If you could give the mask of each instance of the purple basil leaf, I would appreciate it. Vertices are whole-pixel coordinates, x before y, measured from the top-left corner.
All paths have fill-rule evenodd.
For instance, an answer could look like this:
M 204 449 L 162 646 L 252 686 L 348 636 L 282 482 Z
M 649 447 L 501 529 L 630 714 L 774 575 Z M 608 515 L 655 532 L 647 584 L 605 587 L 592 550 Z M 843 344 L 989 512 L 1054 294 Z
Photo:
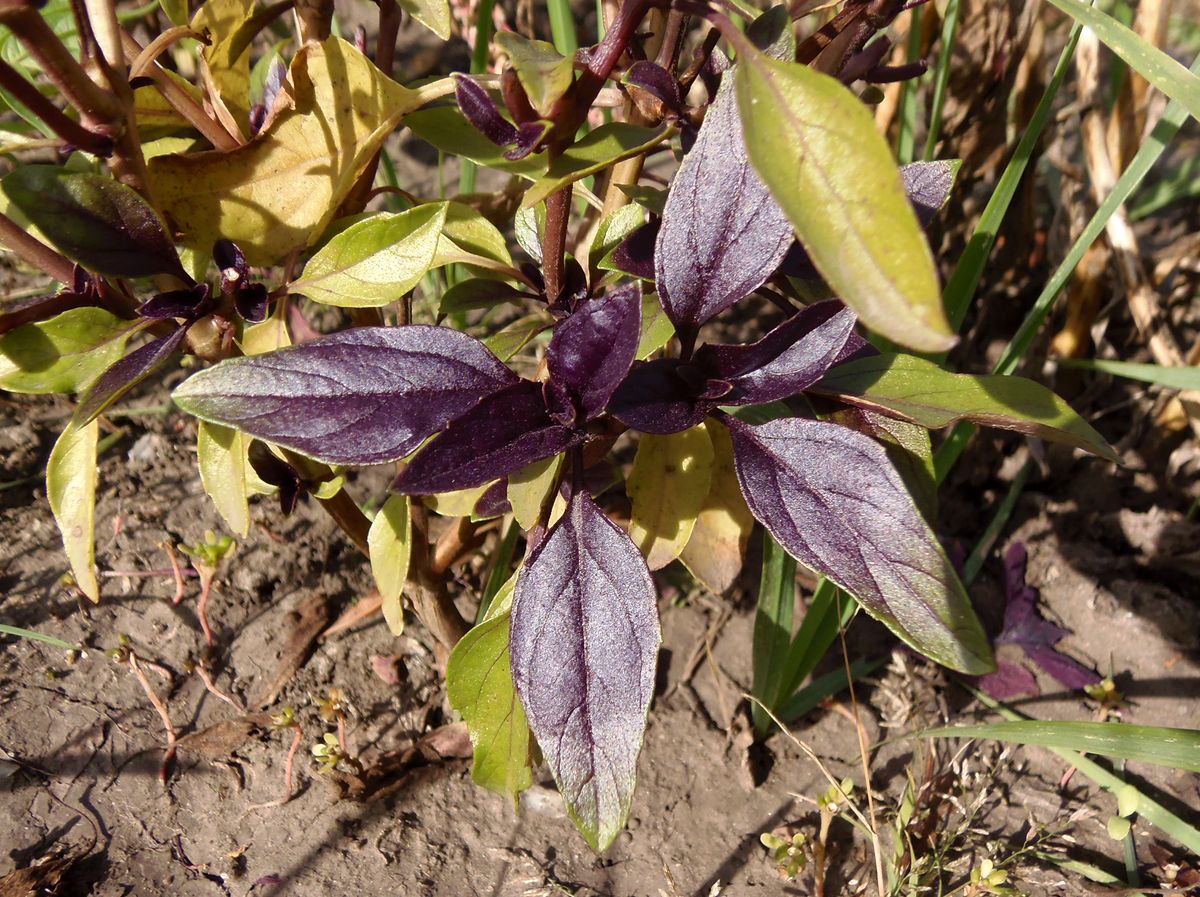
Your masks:
M 681 115 L 683 110 L 679 84 L 667 69 L 653 62 L 641 60 L 630 66 L 623 79 L 625 83 L 647 92 L 662 104 L 668 112 L 676 116 Z
M 507 497 L 507 478 L 502 478 L 488 488 L 485 492 L 476 502 L 472 516 L 476 520 L 483 520 L 498 517 L 511 512 L 511 506 Z
M 700 423 L 717 404 L 716 399 L 729 392 L 730 384 L 707 384 L 700 369 L 677 358 L 663 358 L 636 365 L 613 394 L 607 410 L 628 427 L 646 433 L 665 435 L 683 431 Z
M 229 272 L 235 273 L 241 278 L 248 276 L 248 265 L 244 254 L 234 242 L 224 239 L 215 241 L 213 248 L 213 260 L 222 273 Z
M 90 421 L 140 382 L 164 365 L 182 343 L 187 331 L 186 324 L 166 335 L 157 338 L 127 355 L 107 369 L 96 381 L 82 399 L 75 413 L 76 420 L 82 424 Z
M 538 147 L 550 127 L 550 122 L 540 121 L 522 123 L 517 129 L 512 148 L 505 151 L 504 157 L 511 161 L 520 161 L 534 152 Z
M 394 461 L 412 452 L 420 443 L 487 395 L 519 379 L 476 339 L 448 328 L 414 325 L 399 327 L 362 327 L 318 338 L 276 352 L 224 361 L 189 378 L 172 395 L 179 407 L 202 419 L 238 428 L 262 440 L 284 446 L 328 463 L 361 465 Z
M 927 162 L 916 162 L 902 166 L 900 172 L 907 193 L 922 226 L 927 228 L 936 214 L 947 202 L 954 185 L 962 161 L 956 160 L 940 160 Z
M 846 344 L 857 317 L 837 301 L 831 300 L 807 307 L 755 343 L 748 345 L 705 345 L 695 354 L 695 361 L 710 377 L 730 382 L 734 389 L 721 403 L 727 405 L 755 405 L 780 400 L 796 394 L 819 380 L 838 359 Z
M 613 252 L 612 264 L 618 269 L 645 280 L 655 280 L 655 246 L 661 226 L 661 219 L 655 218 L 649 222 L 639 227 L 627 236 Z
M 559 453 L 583 441 L 584 434 L 557 422 L 548 414 L 539 383 L 520 381 L 486 397 L 470 410 L 450 423 L 449 427 L 417 454 L 391 486 L 394 491 L 411 494 L 435 494 L 476 487 L 506 475 L 533 462 Z
M 571 816 L 593 849 L 605 850 L 624 826 L 629 813 L 648 708 L 654 690 L 655 668 L 660 636 L 654 586 L 642 555 L 626 534 L 601 512 L 587 493 L 580 490 L 570 501 L 565 514 L 528 558 L 514 593 L 510 630 L 510 650 L 513 680 L 531 729 L 553 773 Z
M 514 125 L 502 116 L 488 92 L 475 81 L 467 77 L 460 76 L 455 79 L 455 92 L 457 101 L 464 116 L 477 130 L 493 143 L 499 146 L 507 146 L 519 142 L 519 131 Z
M 300 497 L 304 492 L 303 482 L 297 470 L 274 454 L 265 444 L 257 440 L 253 440 L 248 451 L 248 460 L 255 472 L 264 482 L 277 488 L 281 512 L 286 517 L 294 511 Z
M 287 68 L 282 59 L 276 58 L 269 67 L 263 88 L 261 103 L 264 108 L 266 115 L 270 114 L 274 107 L 279 94 L 283 87 L 287 73 Z
M 131 188 L 106 176 L 81 172 L 69 172 L 57 166 L 43 165 L 23 165 L 3 178 L 2 190 L 17 208 L 66 256 L 89 270 L 112 276 L 131 277 L 170 274 L 190 283 L 164 226 L 151 206 Z
M 641 294 L 638 285 L 629 285 L 617 289 L 604 296 L 582 302 L 571 315 L 558 324 L 546 352 L 546 359 L 551 381 L 566 388 L 576 399 L 584 420 L 590 420 L 603 412 L 609 400 L 628 372 L 635 359 L 641 331 Z
M 236 290 L 234 300 L 237 313 L 245 320 L 250 323 L 260 323 L 266 319 L 269 305 L 269 293 L 265 284 L 256 282 L 243 284 Z
M 794 240 L 792 225 L 753 170 L 747 157 L 732 79 L 726 84 L 709 107 L 695 144 L 684 159 L 670 188 L 655 251 L 655 263 L 660 299 L 676 330 L 692 330 L 752 292 L 776 270 Z
M 1053 647 L 1070 632 L 1044 619 L 1037 610 L 1039 591 L 1026 583 L 1027 554 L 1022 543 L 1014 543 L 1005 557 L 1006 583 L 1006 604 L 1003 629 L 996 640 L 996 645 L 1009 644 L 1019 647 L 1035 664 L 1065 687 L 1074 690 L 1099 681 L 1099 675 L 1058 651 Z M 992 675 L 980 679 L 980 686 L 993 695 L 995 688 L 1002 688 L 1006 683 L 993 681 Z M 1036 685 L 1025 693 L 1039 693 Z
M 1036 695 L 1040 693 L 1036 678 L 1033 673 L 1022 665 L 1005 660 L 1001 657 L 997 659 L 997 671 L 977 678 L 975 683 L 985 692 L 997 700 L 1008 700 L 1023 695 Z
M 974 675 L 994 670 L 990 647 L 958 576 L 878 443 L 836 424 L 786 417 L 754 428 L 728 416 L 724 418 L 732 436 L 736 471 L 744 497 L 754 515 L 784 548 L 801 563 L 846 589 L 871 614 L 913 647 L 943 665 Z
M 209 306 L 210 290 L 208 285 L 201 283 L 189 289 L 177 290 L 160 293 L 145 302 L 137 311 L 141 317 L 153 319 L 180 318 L 187 320 L 194 320 L 206 312 Z

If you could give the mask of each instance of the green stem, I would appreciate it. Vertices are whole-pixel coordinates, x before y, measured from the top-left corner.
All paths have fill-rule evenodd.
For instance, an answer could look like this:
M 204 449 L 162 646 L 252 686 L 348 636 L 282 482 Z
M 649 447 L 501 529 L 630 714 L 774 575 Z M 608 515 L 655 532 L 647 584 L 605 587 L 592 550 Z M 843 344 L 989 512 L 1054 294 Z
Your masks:
M 940 135 L 944 105 L 946 96 L 951 65 L 951 59 L 956 40 L 961 5 L 959 0 L 950 0 L 944 20 L 928 130 L 923 156 L 925 161 L 931 161 Z
M 572 12 L 569 0 L 547 0 L 547 4 L 554 46 L 562 56 L 573 56 L 579 48 Z
M 913 161 L 915 152 L 915 130 L 917 91 L 918 80 L 911 79 L 902 83 L 899 107 L 899 125 L 897 139 L 897 156 L 899 161 L 905 164 Z M 906 51 L 906 61 L 911 63 L 917 59 L 920 53 L 922 7 L 915 7 L 911 12 Z

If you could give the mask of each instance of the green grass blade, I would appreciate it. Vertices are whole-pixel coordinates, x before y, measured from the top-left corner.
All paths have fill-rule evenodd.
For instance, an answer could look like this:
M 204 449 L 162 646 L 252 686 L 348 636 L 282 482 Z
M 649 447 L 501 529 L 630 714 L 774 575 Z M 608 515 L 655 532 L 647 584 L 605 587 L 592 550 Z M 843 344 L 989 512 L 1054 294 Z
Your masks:
M 1093 31 L 1098 39 L 1147 81 L 1173 100 L 1179 102 L 1191 116 L 1200 120 L 1200 77 L 1146 41 L 1114 18 L 1077 0 L 1049 0 L 1053 5 Z
M 922 738 L 946 737 L 990 739 L 1091 753 L 1196 772 L 1200 772 L 1200 730 L 1134 725 L 1120 723 L 1021 720 L 986 724 L 945 727 L 919 733 Z
M 1188 823 L 1139 790 L 1137 811 L 1143 819 L 1153 824 L 1166 834 L 1195 853 L 1200 854 L 1200 829 Z M 1089 779 L 1115 796 L 1129 783 L 1076 751 L 1052 746 L 1051 750 Z M 1009 721 L 1028 721 L 1021 715 L 968 684 L 963 683 L 976 698 Z
M 78 647 L 55 637 L 31 630 L 0 623 L 0 633 L 38 641 L 70 651 L 74 650 Z
M 902 82 L 898 113 L 897 158 L 901 164 L 911 163 L 915 158 L 915 133 L 917 109 L 917 90 L 920 80 L 910 79 Z M 906 62 L 916 62 L 920 56 L 922 6 L 912 8 L 906 47 Z
M 1109 219 L 1134 191 L 1177 134 L 1187 117 L 1187 112 L 1181 103 L 1171 101 L 1150 135 L 1142 144 L 1134 158 L 1048 281 L 994 368 L 994 373 L 1011 375 L 1041 328 L 1055 300 L 1067 283 L 1086 251 L 1103 232 Z M 954 466 L 976 428 L 970 424 L 958 424 L 935 454 L 935 469 L 939 484 Z M 1200 55 L 1192 64 L 1192 72 L 1200 72 Z
M 810 684 L 798 690 L 783 703 L 778 714 L 779 719 L 786 723 L 792 723 L 818 706 L 820 702 L 848 688 L 849 684 L 846 671 L 842 666 L 813 680 Z M 885 658 L 859 658 L 852 663 L 850 670 L 852 676 L 856 681 L 868 675 L 883 665 Z
M 812 672 L 836 640 L 840 630 L 849 624 L 857 610 L 857 604 L 854 598 L 822 577 L 800 627 L 790 645 L 784 663 L 780 699 L 785 702 L 800 689 L 801 684 Z
M 1146 218 L 1165 206 L 1187 199 L 1194 199 L 1200 195 L 1200 157 L 1193 157 L 1183 162 L 1178 168 L 1168 174 L 1154 186 L 1140 192 L 1128 210 L 1130 221 L 1136 221 Z
M 476 623 L 481 622 L 485 617 L 496 595 L 511 576 L 511 567 L 516 545 L 521 533 L 520 525 L 514 519 L 510 524 L 495 552 L 492 568 L 484 587 L 476 617 Z
M 987 205 L 944 290 L 943 299 L 952 328 L 958 330 L 964 320 L 996 241 L 1002 223 L 1009 209 L 1048 119 L 1058 92 L 1068 72 L 1082 29 L 1075 25 L 1059 58 L 1053 74 L 1013 155 L 1001 176 Z
M 796 595 L 796 562 L 764 529 L 763 534 L 763 561 L 753 635 L 753 694 L 765 707 L 775 711 L 779 705 L 785 660 L 791 641 Z M 770 716 L 756 702 L 752 707 L 752 717 L 756 731 L 761 735 L 769 730 L 771 723 Z
M 553 43 L 557 51 L 564 56 L 572 56 L 578 49 L 578 39 L 574 23 L 574 19 L 569 0 L 547 0 L 547 5 L 550 21 Z
M 1057 363 L 1063 366 L 1093 370 L 1143 382 L 1179 390 L 1200 390 L 1200 368 L 1192 367 L 1167 367 L 1159 365 L 1095 359 L 1058 359 Z
M 996 540 L 1007 524 L 1023 491 L 1034 465 L 1031 457 L 1023 465 L 1013 479 L 1005 497 L 985 531 L 963 565 L 962 578 L 964 585 L 970 586 L 978 575 Z
M 944 16 L 942 33 L 929 120 L 928 131 L 923 155 L 924 161 L 932 161 L 937 143 L 940 137 L 943 110 L 947 92 L 953 51 L 955 46 L 961 6 L 960 0 L 950 0 Z

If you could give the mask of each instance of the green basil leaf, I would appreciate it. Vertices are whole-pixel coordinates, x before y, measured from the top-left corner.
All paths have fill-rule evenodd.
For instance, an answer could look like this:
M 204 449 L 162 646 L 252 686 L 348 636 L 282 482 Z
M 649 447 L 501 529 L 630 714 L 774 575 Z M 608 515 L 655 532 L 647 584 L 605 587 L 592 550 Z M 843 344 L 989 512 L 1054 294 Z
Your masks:
M 0 337 L 0 388 L 19 393 L 81 393 L 105 370 L 121 357 L 130 331 L 130 322 L 118 318 L 102 308 L 82 307 L 66 311 L 48 320 L 23 325 Z
M 840 365 L 829 372 L 812 390 L 834 396 L 850 404 L 892 415 L 934 430 L 962 420 L 1015 431 L 1078 447 L 1120 464 L 1119 456 L 1088 423 L 1047 387 L 1028 379 L 1014 376 L 954 374 L 929 361 L 913 356 L 881 354 Z
M 417 284 L 432 266 L 446 218 L 446 203 L 433 203 L 395 214 L 376 215 L 352 225 L 328 241 L 308 263 L 301 278 L 290 285 L 290 291 L 303 294 L 313 301 L 343 307 L 375 307 L 385 305 L 402 297 Z
M 806 66 L 777 61 L 759 53 L 745 58 L 736 70 L 736 86 L 749 160 L 787 215 L 819 271 L 845 303 L 857 312 L 864 323 L 889 339 L 920 351 L 943 351 L 957 341 L 945 317 L 932 256 L 891 153 L 866 107 L 839 82 Z

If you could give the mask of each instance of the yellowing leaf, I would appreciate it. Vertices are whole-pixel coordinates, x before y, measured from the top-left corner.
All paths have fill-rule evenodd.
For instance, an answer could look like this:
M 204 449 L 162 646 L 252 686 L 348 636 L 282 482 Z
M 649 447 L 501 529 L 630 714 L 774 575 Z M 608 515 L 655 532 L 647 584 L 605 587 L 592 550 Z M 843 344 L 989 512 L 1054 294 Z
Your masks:
M 642 303 L 642 328 L 636 356 L 639 360 L 644 360 L 667 344 L 675 332 L 674 326 L 664 310 L 657 294 L 651 293 L 643 296 Z
M 431 267 L 435 267 L 461 260 L 464 255 L 478 256 L 509 267 L 513 264 L 504 236 L 495 225 L 474 208 L 459 202 L 448 202 L 443 233 Z
M 533 463 L 509 475 L 508 480 L 507 495 L 514 517 L 523 530 L 528 531 L 539 521 L 558 481 L 558 475 L 564 455 L 560 454 Z
M 290 291 L 303 294 L 313 301 L 343 307 L 370 307 L 381 306 L 401 298 L 415 286 L 431 267 L 446 217 L 446 203 L 431 203 L 401 213 L 376 215 L 353 224 L 328 241 L 309 261 L 301 278 L 290 285 Z
M 440 515 L 448 517 L 468 517 L 473 515 L 475 506 L 487 490 L 491 487 L 492 482 L 478 487 L 434 495 L 426 496 L 425 501 L 426 505 Z
M 255 0 L 206 0 L 193 19 L 191 27 L 196 31 L 208 33 L 211 43 L 203 48 L 202 53 L 222 102 L 241 128 L 248 124 L 250 63 L 250 44 L 235 39 L 240 27 L 254 15 Z
M 158 157 L 148 163 L 152 189 L 166 215 L 188 245 L 206 251 L 222 236 L 237 243 L 253 266 L 274 265 L 292 250 L 310 245 L 323 232 L 370 158 L 405 114 L 423 102 L 422 96 L 393 82 L 347 42 L 333 36 L 321 44 L 305 45 L 293 60 L 286 86 L 292 101 L 258 136 L 235 150 Z
M 532 106 L 542 115 L 548 115 L 557 100 L 562 97 L 571 86 L 573 79 L 573 59 L 563 56 L 548 42 L 530 39 L 513 32 L 498 32 L 495 37 L 495 43 L 505 53 L 516 72 Z
M 632 505 L 630 537 L 643 553 L 651 570 L 660 569 L 678 557 L 688 542 L 710 486 L 714 457 L 713 445 L 704 424 L 666 437 L 642 434 L 626 486 Z
M 411 519 L 409 498 L 405 495 L 390 495 L 373 521 L 368 534 L 369 557 L 374 580 L 382 598 L 382 610 L 390 631 L 397 636 L 402 635 L 404 627 L 402 597 L 408 573 L 411 555 Z
M 68 310 L 48 320 L 21 325 L 0 337 L 0 387 L 11 392 L 40 394 L 82 392 L 105 370 L 121 357 L 131 324 L 98 307 L 82 307 Z
M 448 40 L 451 35 L 451 13 L 447 0 L 399 0 L 399 5 L 417 21 L 424 25 L 442 40 Z
M 247 355 L 262 354 L 286 347 L 292 344 L 286 322 L 282 314 L 278 312 L 260 323 L 247 326 L 243 332 L 241 343 L 242 351 Z
M 64 547 L 76 584 L 94 602 L 99 602 L 99 589 L 95 568 L 94 538 L 95 498 L 97 479 L 97 454 L 99 423 L 94 420 L 80 427 L 73 421 L 69 423 L 54 445 L 47 464 L 46 483 L 48 501 L 63 539 Z
M 689 539 L 679 558 L 692 574 L 713 593 L 722 594 L 734 584 L 742 568 L 746 547 L 755 523 L 754 518 L 742 495 L 735 468 L 731 440 L 727 429 L 720 425 L 704 423 L 713 447 L 713 463 L 710 488 L 698 514 Z
M 941 304 L 939 285 L 930 249 L 909 201 L 895 161 L 866 106 L 838 81 L 803 65 L 777 61 L 759 53 L 744 60 L 737 68 L 735 83 L 748 155 L 755 169 L 787 215 L 816 266 L 838 296 L 871 328 L 898 343 L 920 351 L 944 351 L 956 342 Z
M 248 455 L 250 438 L 237 429 L 200 421 L 198 428 L 197 453 L 201 484 L 232 532 L 243 537 L 248 534 L 250 525 L 248 474 L 250 470 Z

